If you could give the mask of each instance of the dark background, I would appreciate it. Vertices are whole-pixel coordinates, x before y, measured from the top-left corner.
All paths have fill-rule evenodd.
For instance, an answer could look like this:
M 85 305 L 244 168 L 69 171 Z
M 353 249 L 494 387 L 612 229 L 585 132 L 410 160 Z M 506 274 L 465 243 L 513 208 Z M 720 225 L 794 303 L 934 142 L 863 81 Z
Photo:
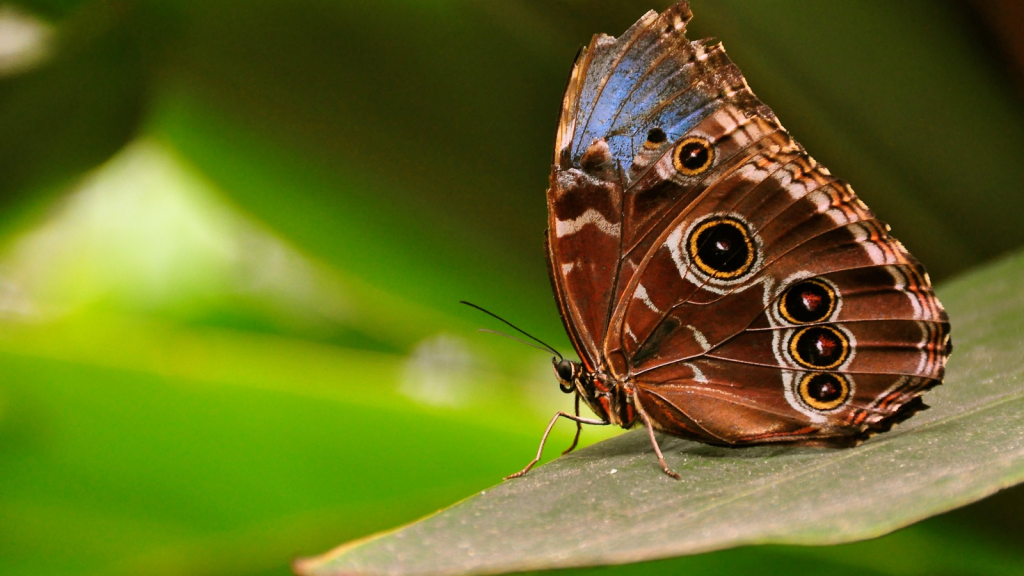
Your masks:
M 0 574 L 285 574 L 289 559 L 411 520 L 497 482 L 526 463 L 549 415 L 570 402 L 558 392 L 545 355 L 472 330 L 495 323 L 456 304 L 464 298 L 489 307 L 567 350 L 550 290 L 542 250 L 546 182 L 561 91 L 575 52 L 594 32 L 621 33 L 646 10 L 669 2 L 576 0 L 430 1 L 227 0 L 39 1 L 0 4 Z M 1024 9 L 1014 0 L 869 2 L 695 0 L 690 37 L 719 37 L 761 98 L 817 159 L 847 181 L 940 281 L 1024 245 L 1024 41 Z M 595 572 L 609 573 L 978 574 L 1024 573 L 1023 494 L 1017 490 L 872 542 L 829 548 L 761 547 Z M 552 442 L 568 443 L 568 426 Z

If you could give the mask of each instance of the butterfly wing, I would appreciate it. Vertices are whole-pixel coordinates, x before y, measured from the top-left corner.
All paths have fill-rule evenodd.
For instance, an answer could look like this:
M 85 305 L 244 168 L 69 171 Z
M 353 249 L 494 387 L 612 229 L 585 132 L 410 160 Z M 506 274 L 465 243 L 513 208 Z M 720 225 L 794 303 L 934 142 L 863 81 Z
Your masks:
M 650 13 L 617 42 L 598 36 L 595 46 L 614 46 L 617 66 L 583 67 L 570 83 L 563 125 L 556 152 L 558 164 L 586 174 L 588 165 L 613 188 L 597 205 L 581 183 L 554 189 L 560 203 L 580 202 L 573 215 L 596 209 L 614 231 L 597 244 L 575 237 L 576 261 L 556 260 L 560 247 L 551 250 L 553 262 L 588 266 L 591 292 L 568 290 L 574 278 L 553 272 L 562 303 L 597 294 L 584 305 L 609 306 L 607 314 L 566 318 L 588 334 L 587 353 L 619 381 L 633 382 L 655 425 L 672 433 L 727 445 L 776 441 L 847 445 L 886 428 L 924 406 L 917 396 L 940 381 L 949 350 L 948 321 L 923 270 L 847 186 L 810 158 L 752 93 L 721 47 L 684 39 L 689 7 L 682 1 L 658 17 Z
M 555 156 L 548 193 L 549 223 L 547 237 L 549 271 L 566 330 L 589 370 L 604 369 L 603 341 L 619 296 L 634 268 L 624 266 L 620 256 L 635 234 L 624 238 L 623 222 L 628 212 L 632 222 L 649 221 L 690 191 L 681 187 L 668 188 L 656 199 L 641 206 L 625 203 L 624 190 L 634 176 L 624 172 L 626 167 L 639 168 L 631 159 L 646 145 L 648 125 L 664 126 L 663 138 L 684 133 L 727 101 L 772 119 L 772 113 L 752 96 L 739 71 L 725 57 L 721 48 L 706 49 L 703 43 L 690 43 L 685 36 L 685 27 L 692 15 L 686 2 L 682 2 L 659 14 L 650 11 L 618 39 L 598 34 L 576 59 L 565 93 L 556 139 Z

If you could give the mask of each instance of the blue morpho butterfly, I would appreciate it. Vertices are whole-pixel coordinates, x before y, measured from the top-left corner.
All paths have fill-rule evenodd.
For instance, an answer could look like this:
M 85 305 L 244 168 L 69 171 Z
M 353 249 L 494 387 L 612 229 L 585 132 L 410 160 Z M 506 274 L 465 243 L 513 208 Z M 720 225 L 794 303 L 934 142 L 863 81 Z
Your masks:
M 686 39 L 685 31 L 692 14 L 683 0 L 661 14 L 649 12 L 619 38 L 599 34 L 577 55 L 563 99 L 547 198 L 549 216 L 546 245 L 551 279 L 564 324 L 581 362 L 554 357 L 554 372 L 564 392 L 575 394 L 576 413 L 558 412 L 548 427 L 536 459 L 511 478 L 525 474 L 537 462 L 550 429 L 561 416 L 581 424 L 645 425 L 663 471 L 678 479 L 663 458 L 653 431 L 729 446 L 775 443 L 851 447 L 926 408 L 919 395 L 940 383 L 951 348 L 948 319 L 921 264 L 911 256 L 846 184 L 812 159 L 754 94 L 720 44 Z M 581 400 L 598 418 L 579 417 Z

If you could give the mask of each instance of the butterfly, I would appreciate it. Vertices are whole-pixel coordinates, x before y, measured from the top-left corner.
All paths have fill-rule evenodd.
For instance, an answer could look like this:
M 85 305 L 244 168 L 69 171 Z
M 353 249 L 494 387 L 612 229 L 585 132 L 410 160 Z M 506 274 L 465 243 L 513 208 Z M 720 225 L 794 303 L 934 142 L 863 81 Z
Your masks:
M 577 422 L 575 448 L 582 424 L 645 426 L 663 472 L 678 479 L 661 454 L 655 431 L 716 445 L 737 446 L 771 443 L 840 447 L 853 446 L 924 409 L 921 394 L 940 383 L 951 348 L 949 321 L 924 269 L 844 182 L 813 160 L 755 95 L 722 46 L 706 40 L 689 41 L 684 34 L 692 13 L 685 0 L 659 14 L 650 11 L 619 38 L 599 34 L 577 55 L 563 98 L 547 198 L 549 219 L 545 242 L 550 275 L 564 326 L 581 361 L 553 358 L 553 368 L 562 390 L 575 395 L 575 413 L 558 412 L 547 427 L 535 460 L 512 478 L 524 474 L 538 461 L 551 428 L 562 416 Z M 580 417 L 580 402 L 586 404 L 598 418 Z

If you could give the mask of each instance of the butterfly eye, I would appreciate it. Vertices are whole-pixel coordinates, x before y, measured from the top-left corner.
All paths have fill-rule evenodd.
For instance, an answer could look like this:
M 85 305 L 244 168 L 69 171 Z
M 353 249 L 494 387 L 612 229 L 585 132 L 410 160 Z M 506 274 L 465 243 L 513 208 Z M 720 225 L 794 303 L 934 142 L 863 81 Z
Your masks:
M 791 323 L 798 324 L 820 322 L 829 318 L 835 310 L 837 298 L 833 288 L 821 280 L 809 279 L 800 282 L 788 288 L 779 301 L 779 311 L 782 317 Z
M 745 224 L 737 219 L 726 217 L 716 217 L 703 222 L 690 233 L 687 243 L 688 252 L 693 262 L 706 274 L 714 278 L 727 280 L 741 277 L 751 269 L 756 258 L 756 249 Z
M 809 407 L 819 411 L 827 411 L 836 409 L 846 403 L 850 396 L 850 383 L 844 376 L 833 373 L 812 373 L 804 376 L 800 381 L 798 388 L 800 399 Z
M 677 171 L 687 176 L 695 176 L 703 173 L 709 169 L 714 160 L 714 152 L 710 143 L 702 138 L 692 137 L 683 140 L 676 146 L 673 152 L 673 162 Z
M 850 347 L 848 337 L 833 326 L 814 326 L 801 329 L 792 338 L 789 345 L 790 353 L 794 360 L 803 366 L 814 369 L 832 369 L 841 365 L 849 356 Z
M 556 363 L 554 367 L 556 374 L 560 381 L 565 382 L 571 382 L 574 375 L 574 368 L 572 362 L 566 359 L 562 359 Z

